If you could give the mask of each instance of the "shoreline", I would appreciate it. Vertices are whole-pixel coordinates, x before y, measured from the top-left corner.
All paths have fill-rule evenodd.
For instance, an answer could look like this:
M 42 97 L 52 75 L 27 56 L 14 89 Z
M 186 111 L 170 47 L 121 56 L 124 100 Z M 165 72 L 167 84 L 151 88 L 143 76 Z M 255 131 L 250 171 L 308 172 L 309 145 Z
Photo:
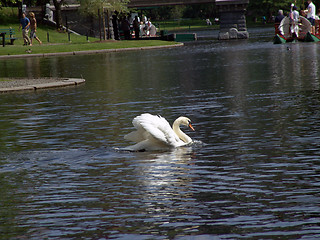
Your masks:
M 79 78 L 24 78 L 4 78 L 1 82 L 0 78 L 0 94 L 5 93 L 21 91 L 35 91 L 39 89 L 57 88 L 59 87 L 74 86 L 85 83 L 85 79 Z M 178 47 L 184 46 L 183 42 L 178 44 L 172 45 L 151 46 L 147 47 L 137 47 L 127 48 L 109 49 L 89 50 L 81 51 L 63 52 L 51 53 L 31 54 L 9 55 L 1 55 L 0 59 L 10 59 L 14 58 L 19 59 L 33 57 L 43 57 L 62 56 L 85 55 L 97 54 L 102 53 L 121 52 L 130 51 L 147 50 Z
M 2 81 L 0 81 L 0 93 L 5 93 L 30 90 L 35 91 L 39 89 L 58 88 L 58 87 L 75 86 L 85 83 L 85 79 L 81 78 L 36 78 L 38 79 L 32 78 L 31 79 L 25 78 L 6 78 Z
M 141 47 L 123 48 L 113 49 L 109 49 L 89 50 L 80 51 L 64 52 L 49 53 L 29 54 L 9 55 L 0 55 L 0 60 L 2 59 L 15 58 L 20 58 L 37 57 L 41 57 L 62 56 L 83 55 L 95 54 L 113 52 L 133 51 L 142 50 L 147 50 L 158 49 L 167 48 L 180 47 L 185 45 L 182 43 L 178 43 L 174 45 L 165 45 L 157 46 Z

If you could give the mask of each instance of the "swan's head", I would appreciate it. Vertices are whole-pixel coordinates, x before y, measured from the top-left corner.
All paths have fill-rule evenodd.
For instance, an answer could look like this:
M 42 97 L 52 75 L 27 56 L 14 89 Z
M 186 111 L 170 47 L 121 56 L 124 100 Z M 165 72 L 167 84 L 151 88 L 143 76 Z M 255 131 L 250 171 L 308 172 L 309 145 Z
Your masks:
M 192 125 L 191 124 L 191 120 L 189 118 L 185 117 L 181 116 L 183 117 L 179 117 L 176 121 L 180 124 L 178 125 L 183 125 L 188 127 L 192 129 L 194 131 L 195 131 Z

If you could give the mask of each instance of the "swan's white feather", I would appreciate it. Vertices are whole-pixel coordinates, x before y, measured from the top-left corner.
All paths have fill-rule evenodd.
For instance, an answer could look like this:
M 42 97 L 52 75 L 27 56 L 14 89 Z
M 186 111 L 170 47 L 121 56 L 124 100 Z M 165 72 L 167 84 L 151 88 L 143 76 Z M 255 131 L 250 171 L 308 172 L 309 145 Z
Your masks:
M 148 113 L 139 115 L 133 119 L 132 124 L 137 130 L 130 133 L 125 136 L 125 139 L 130 140 L 137 143 L 124 149 L 134 151 L 145 150 L 157 150 L 166 149 L 174 147 L 178 147 L 187 144 L 181 140 L 173 130 L 168 122 L 164 117 L 152 115 Z

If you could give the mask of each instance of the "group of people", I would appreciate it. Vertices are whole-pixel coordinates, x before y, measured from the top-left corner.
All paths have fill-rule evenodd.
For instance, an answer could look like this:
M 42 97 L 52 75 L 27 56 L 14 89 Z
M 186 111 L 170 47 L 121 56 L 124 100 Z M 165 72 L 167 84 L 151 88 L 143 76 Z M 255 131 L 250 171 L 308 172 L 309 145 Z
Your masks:
M 116 40 L 120 40 L 120 35 L 119 28 L 123 31 L 124 39 L 128 40 L 131 39 L 133 33 L 135 39 L 139 39 L 142 36 L 155 36 L 156 34 L 156 27 L 151 23 L 150 19 L 147 19 L 144 15 L 141 20 L 138 16 L 135 16 L 134 19 L 128 18 L 124 16 L 121 18 L 121 21 L 118 21 L 118 12 L 114 12 L 116 13 L 112 16 L 112 22 L 114 34 L 114 39 Z
M 135 34 L 135 38 L 139 38 L 140 35 L 149 36 L 155 36 L 156 34 L 156 27 L 151 23 L 150 18 L 148 18 L 145 16 L 142 17 L 142 22 L 137 15 L 135 18 L 133 22 L 133 27 Z
M 32 12 L 29 13 L 30 19 L 25 15 L 27 14 L 23 12 L 22 14 L 22 18 L 20 20 L 20 25 L 19 30 L 22 29 L 22 36 L 24 41 L 24 45 L 28 45 L 32 46 L 33 40 L 34 39 L 35 39 L 40 43 L 38 44 L 42 44 L 41 40 L 36 36 L 37 26 L 37 22 L 35 16 L 36 15 Z M 29 31 L 30 29 L 30 35 L 28 35 Z
M 312 34 L 316 34 L 315 23 L 316 18 L 318 17 L 316 14 L 316 8 L 312 0 L 308 0 L 308 6 L 306 10 L 301 11 L 301 15 L 306 16 L 306 17 L 309 21 L 311 24 L 311 32 Z M 289 14 L 291 22 L 291 33 L 294 34 L 298 37 L 299 35 L 299 19 L 300 15 L 298 11 L 296 6 L 292 3 L 290 14 Z M 280 23 L 284 17 L 283 10 L 279 10 L 278 15 L 275 19 L 275 23 Z
M 130 23 L 130 21 L 125 17 L 121 18 L 120 25 L 126 40 L 131 39 L 131 31 L 133 29 L 135 38 L 138 39 L 143 35 L 148 36 L 156 36 L 156 30 L 155 26 L 151 23 L 150 19 L 148 19 L 144 16 L 142 21 L 140 21 L 139 17 L 135 16 L 134 20 Z M 33 42 L 33 39 L 35 39 L 41 44 L 42 44 L 41 40 L 37 37 L 36 33 L 37 29 L 37 23 L 35 15 L 32 11 L 29 14 L 29 19 L 24 11 L 23 12 L 20 21 L 20 25 L 19 30 L 22 29 L 22 36 L 24 41 L 24 45 L 28 45 L 32 46 Z M 118 28 L 118 13 L 116 12 L 113 17 L 112 21 L 114 28 L 114 38 L 119 41 L 120 39 Z M 29 33 L 30 30 L 30 35 Z M 132 29 L 131 28 L 132 25 Z
M 143 16 L 141 21 L 139 17 L 137 16 L 136 15 L 132 23 L 132 27 L 134 32 L 135 39 L 139 39 L 141 35 L 150 36 L 155 36 L 156 34 L 156 27 L 151 23 L 150 19 L 147 19 L 147 17 Z

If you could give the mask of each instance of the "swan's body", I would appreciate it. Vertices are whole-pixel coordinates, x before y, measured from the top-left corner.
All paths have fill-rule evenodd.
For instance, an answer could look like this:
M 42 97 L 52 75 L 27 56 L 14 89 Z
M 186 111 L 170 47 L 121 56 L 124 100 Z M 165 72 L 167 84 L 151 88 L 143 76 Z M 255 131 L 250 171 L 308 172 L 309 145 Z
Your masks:
M 125 148 L 125 150 L 135 151 L 152 150 L 161 150 L 165 149 L 174 148 L 186 145 L 192 142 L 192 139 L 180 130 L 180 125 L 184 125 L 189 127 L 193 130 L 190 119 L 186 117 L 180 117 L 175 120 L 173 124 L 172 128 L 166 119 L 160 116 L 152 115 L 148 113 L 145 113 L 134 118 L 132 122 L 136 130 L 126 135 L 124 138 L 131 141 L 136 142 L 136 144 Z

